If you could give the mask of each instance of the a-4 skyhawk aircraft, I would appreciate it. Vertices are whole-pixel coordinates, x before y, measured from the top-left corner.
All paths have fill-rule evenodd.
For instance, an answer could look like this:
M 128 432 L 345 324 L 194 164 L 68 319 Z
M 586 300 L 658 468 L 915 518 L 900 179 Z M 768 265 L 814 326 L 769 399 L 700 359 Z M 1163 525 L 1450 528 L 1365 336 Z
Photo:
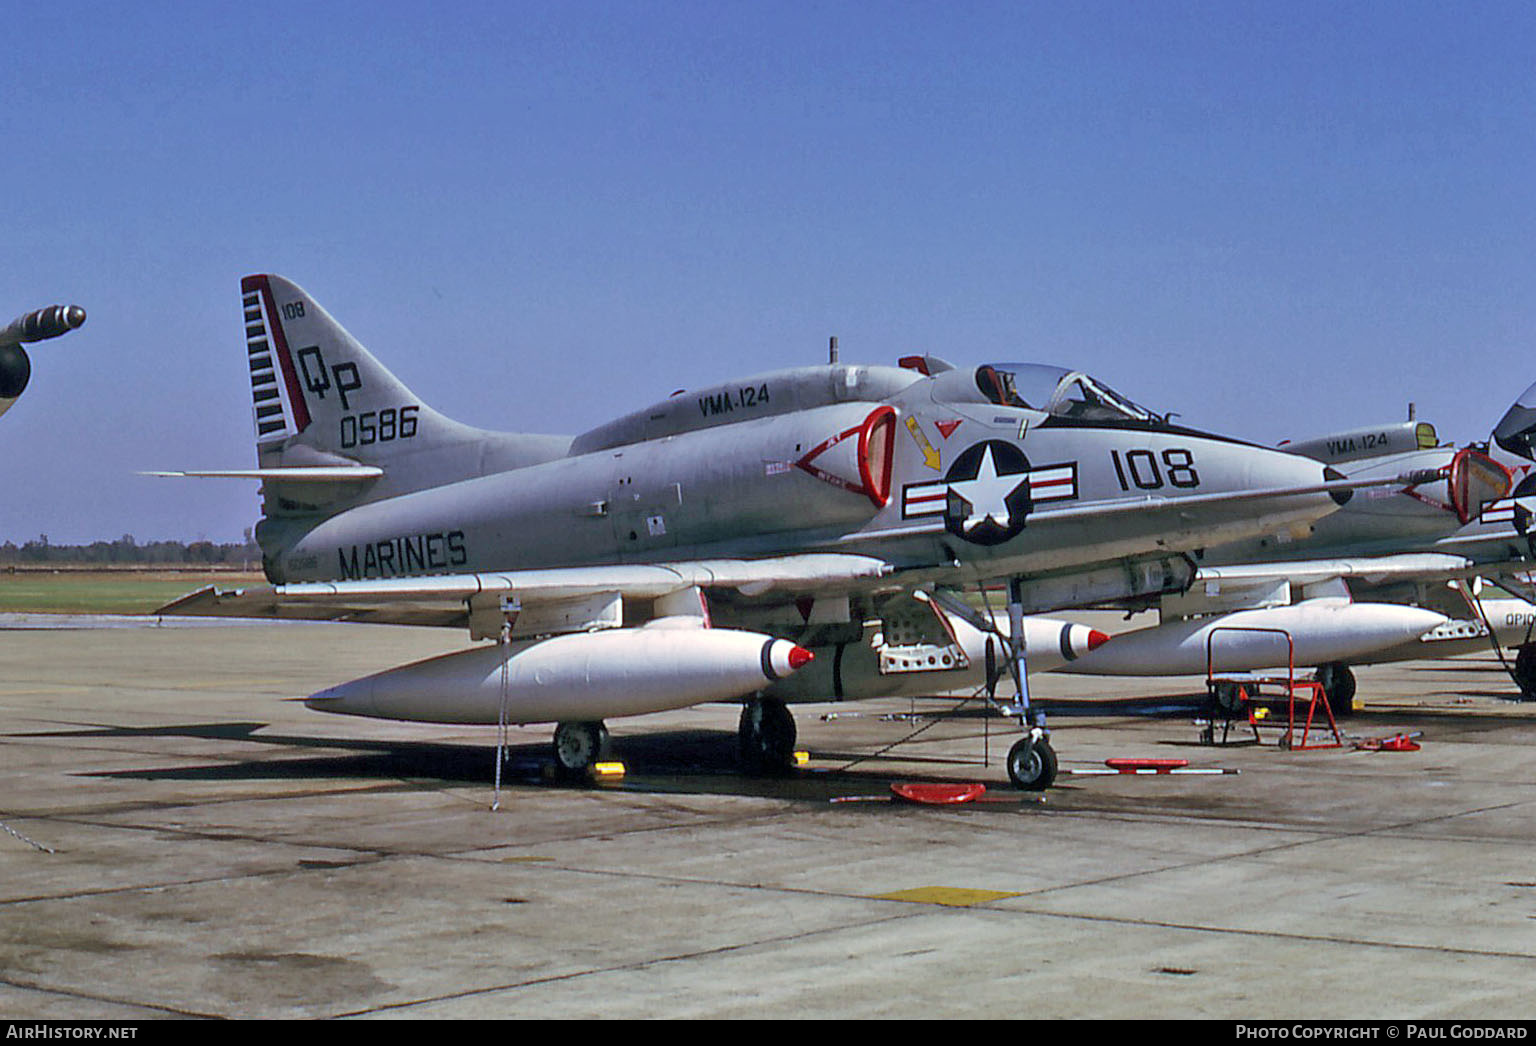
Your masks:
M 572 773 L 591 765 L 607 742 L 603 720 L 711 701 L 744 700 L 739 747 L 748 769 L 780 771 L 793 759 L 794 722 L 774 687 L 816 656 L 827 675 L 816 701 L 842 697 L 841 656 L 875 622 L 881 638 L 871 670 L 888 676 L 942 669 L 964 655 L 934 603 L 989 581 L 1006 581 L 1010 627 L 997 646 L 1020 691 L 1024 735 L 1008 757 L 1009 776 L 1022 787 L 1046 787 L 1057 761 L 1024 685 L 1024 614 L 1185 589 L 1193 574 L 1186 550 L 1306 527 L 1346 501 L 1357 485 L 1304 458 L 1179 427 L 1080 372 L 1016 363 L 957 369 L 933 357 L 909 358 L 901 367 L 834 364 L 777 371 L 675 395 L 573 438 L 483 431 L 454 422 L 420 401 L 300 288 L 276 275 L 243 280 L 245 330 L 254 400 L 258 461 L 256 469 L 178 474 L 260 479 L 265 512 L 256 530 L 270 587 L 193 593 L 161 613 L 452 625 L 494 642 L 342 684 L 307 699 L 315 710 L 439 723 L 514 724 L 556 722 L 556 761 Z

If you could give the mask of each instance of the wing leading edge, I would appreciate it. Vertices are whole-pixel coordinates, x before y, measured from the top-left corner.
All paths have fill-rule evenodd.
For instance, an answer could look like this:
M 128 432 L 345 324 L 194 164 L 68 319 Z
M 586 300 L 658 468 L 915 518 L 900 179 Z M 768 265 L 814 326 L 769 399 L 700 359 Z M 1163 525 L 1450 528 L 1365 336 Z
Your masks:
M 892 574 L 891 564 L 873 557 L 843 554 L 807 554 L 760 560 L 703 560 L 661 564 L 577 567 L 388 579 L 298 583 L 231 589 L 208 586 L 161 607 L 156 613 L 173 616 L 205 616 L 468 627 L 474 632 L 491 635 L 474 626 L 476 614 L 519 616 L 517 634 L 569 631 L 617 625 L 615 600 L 661 600 L 697 589 L 730 589 L 751 597 L 779 590 L 796 594 L 843 590 Z

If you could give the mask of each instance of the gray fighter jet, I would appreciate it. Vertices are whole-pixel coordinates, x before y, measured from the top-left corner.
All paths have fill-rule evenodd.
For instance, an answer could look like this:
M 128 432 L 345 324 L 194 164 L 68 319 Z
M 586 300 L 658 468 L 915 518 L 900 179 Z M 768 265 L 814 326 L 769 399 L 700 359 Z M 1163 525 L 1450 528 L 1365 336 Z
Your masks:
M 4 414 L 19 398 L 27 386 L 31 375 L 30 358 L 21 345 L 58 337 L 82 325 L 86 317 L 85 310 L 77 305 L 54 305 L 25 314 L 14 320 L 0 332 L 0 415 Z
M 418 721 L 497 724 L 556 722 L 555 753 L 561 769 L 579 773 L 602 755 L 606 719 L 714 700 L 744 700 L 739 748 L 748 769 L 782 771 L 793 756 L 794 721 L 773 688 L 816 658 L 829 669 L 824 686 L 800 699 L 845 697 L 837 662 L 877 622 L 872 673 L 942 673 L 967 656 L 936 604 L 991 581 L 1006 585 L 1008 617 L 986 652 L 1015 678 L 1023 736 L 1008 757 L 1009 776 L 1021 787 L 1049 786 L 1057 765 L 1043 721 L 1027 700 L 1024 614 L 1186 589 L 1194 574 L 1187 550 L 1307 528 L 1375 479 L 1348 481 L 1316 461 L 1180 427 L 1080 371 L 1008 362 L 960 369 L 929 355 L 882 367 L 833 363 L 765 373 L 674 395 L 573 438 L 485 431 L 456 423 L 422 402 L 300 288 L 279 276 L 254 275 L 242 282 L 258 456 L 257 468 L 177 474 L 246 477 L 262 482 L 263 516 L 256 529 L 270 585 L 236 591 L 200 590 L 161 613 L 452 625 L 494 642 L 336 686 L 308 699 L 313 709 Z

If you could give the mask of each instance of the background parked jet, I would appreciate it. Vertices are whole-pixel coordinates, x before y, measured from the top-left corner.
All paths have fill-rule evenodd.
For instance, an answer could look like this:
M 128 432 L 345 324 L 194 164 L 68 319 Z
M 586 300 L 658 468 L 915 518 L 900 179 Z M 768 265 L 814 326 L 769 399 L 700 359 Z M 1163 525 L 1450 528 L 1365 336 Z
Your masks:
M 1298 666 L 1316 666 L 1336 714 L 1352 710 L 1356 683 L 1350 665 L 1462 653 L 1499 643 L 1529 643 L 1531 606 L 1518 607 L 1507 591 L 1494 603 L 1481 598 L 1483 575 L 1521 592 L 1519 577 L 1531 568 L 1530 510 L 1521 491 L 1534 489 L 1531 433 L 1536 430 L 1535 386 L 1504 415 L 1488 444 L 1441 446 L 1431 425 L 1417 421 L 1366 428 L 1287 445 L 1287 449 L 1321 460 L 1356 478 L 1415 470 L 1434 477 L 1431 481 L 1365 491 L 1337 514 L 1317 522 L 1305 538 L 1264 538 L 1208 551 L 1188 592 L 1157 599 L 1162 624 L 1118 635 L 1112 645 L 1063 667 L 1063 671 L 1102 675 L 1204 674 L 1210 659 L 1220 671 L 1283 667 L 1290 639 Z M 1536 689 L 1536 648 L 1525 645 L 1520 659 Z
M 1441 446 L 1432 426 L 1415 421 L 1364 428 L 1285 446 L 1289 450 L 1328 462 L 1356 476 L 1413 474 L 1417 481 L 1363 491 L 1339 512 L 1318 521 L 1303 536 L 1291 531 L 1198 553 L 1199 567 L 1189 590 L 1137 601 L 1158 606 L 1162 623 L 1108 636 L 1081 626 L 1043 619 L 1025 622 L 1033 670 L 1109 676 L 1187 675 L 1284 667 L 1292 657 L 1296 666 L 1316 669 L 1338 715 L 1352 711 L 1355 682 L 1350 666 L 1485 650 L 1490 641 L 1523 646 L 1511 669 L 1523 687 L 1536 688 L 1536 644 L 1530 643 L 1536 607 L 1473 575 L 1482 572 L 1523 593 L 1518 577 L 1528 568 L 1530 506 L 1503 495 L 1532 468 L 1531 435 L 1536 431 L 1535 386 L 1504 416 L 1490 445 Z M 996 684 L 980 655 L 994 630 L 969 607 L 941 601 L 934 611 L 944 618 L 958 654 L 941 659 L 944 671 L 902 680 L 879 655 L 881 636 L 839 650 L 835 665 L 828 658 L 774 687 L 776 693 L 808 693 L 831 684 L 848 696 L 935 691 Z
M 499 642 L 385 672 L 313 695 L 310 707 L 344 713 L 455 723 L 557 722 L 555 754 L 563 769 L 581 770 L 601 753 L 609 717 L 745 697 L 739 747 L 749 769 L 780 770 L 792 754 L 795 727 L 782 699 L 760 693 L 772 682 L 863 639 L 866 621 L 881 622 L 881 658 L 894 674 L 927 670 L 953 651 L 953 635 L 919 592 L 940 596 L 999 580 L 1008 586 L 1008 663 L 1021 693 L 1025 734 L 1008 757 L 1009 776 L 1025 788 L 1049 785 L 1057 764 L 1043 722 L 1029 706 L 1022 668 L 1024 614 L 1184 590 L 1194 574 L 1187 550 L 1307 528 L 1361 486 L 1305 458 L 1177 427 L 1081 372 L 1021 363 L 957 369 L 931 356 L 906 360 L 901 367 L 832 364 L 766 373 L 671 397 L 573 438 L 490 432 L 458 424 L 422 403 L 301 289 L 277 275 L 243 281 L 245 327 L 254 399 L 258 468 L 212 473 L 261 479 L 265 513 L 256 530 L 270 587 L 194 593 L 162 612 L 448 624 Z
M 1318 521 L 1304 537 L 1292 532 L 1202 552 L 1191 590 L 1156 597 L 1162 624 L 1107 636 L 1080 626 L 1045 620 L 1027 622 L 1029 647 L 1050 659 L 1031 659 L 1034 670 L 1110 676 L 1186 675 L 1283 667 L 1292 656 L 1297 667 L 1316 668 L 1337 714 L 1352 712 L 1355 681 L 1350 666 L 1474 652 L 1494 643 L 1521 647 L 1510 669 L 1527 697 L 1536 689 L 1536 609 L 1529 600 L 1530 497 L 1505 495 L 1516 477 L 1533 494 L 1531 443 L 1536 429 L 1535 385 L 1505 414 L 1489 444 L 1441 446 L 1432 426 L 1416 421 L 1364 428 L 1285 446 L 1357 476 L 1415 474 L 1419 481 L 1362 492 L 1339 512 Z M 952 660 L 946 688 L 938 675 L 899 686 L 872 666 L 869 650 L 851 648 L 840 655 L 843 689 L 861 696 L 883 690 L 908 693 L 981 686 L 988 681 L 980 656 L 988 626 L 967 624 L 967 607 L 941 609 L 970 661 Z M 830 669 L 821 662 L 775 689 L 800 691 L 821 680 Z
M 9 410 L 26 388 L 31 374 L 30 358 L 22 345 L 60 336 L 82 325 L 86 317 L 85 310 L 77 305 L 54 305 L 27 313 L 14 320 L 0 332 L 0 416 Z

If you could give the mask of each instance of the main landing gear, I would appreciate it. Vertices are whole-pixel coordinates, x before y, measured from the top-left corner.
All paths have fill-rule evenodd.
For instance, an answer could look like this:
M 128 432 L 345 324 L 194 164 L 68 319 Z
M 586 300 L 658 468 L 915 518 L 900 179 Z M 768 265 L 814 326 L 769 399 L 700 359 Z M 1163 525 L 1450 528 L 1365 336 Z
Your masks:
M 1335 719 L 1345 718 L 1353 714 L 1356 689 L 1356 679 L 1351 669 L 1343 663 L 1334 662 L 1320 665 L 1314 676 L 1315 681 L 1321 685 L 1327 698 L 1329 707 Z
M 747 773 L 757 776 L 780 776 L 792 769 L 797 735 L 794 719 L 783 701 L 775 698 L 755 698 L 746 703 L 741 714 L 738 743 L 741 765 Z M 558 724 L 554 733 L 552 749 L 557 773 L 567 780 L 581 779 L 590 774 L 595 764 L 607 758 L 610 745 L 609 733 L 602 721 L 566 721 Z
M 590 773 L 594 765 L 607 757 L 610 740 L 608 731 L 602 721 L 566 721 L 558 724 L 554 733 L 553 750 L 557 772 L 563 777 L 569 779 L 579 779 Z
M 1333 662 L 1320 665 L 1312 677 L 1322 688 L 1335 720 L 1353 715 L 1357 683 L 1351 668 L 1343 663 Z M 1210 684 L 1210 695 L 1216 712 L 1227 719 L 1245 715 L 1248 696 L 1240 683 L 1222 679 Z
M 780 776 L 789 772 L 793 765 L 797 733 L 794 718 L 783 701 L 776 698 L 757 697 L 746 701 L 740 719 L 738 737 L 738 752 L 741 765 L 746 773 L 756 776 Z
M 1520 689 L 1521 699 L 1525 701 L 1536 700 L 1536 643 L 1526 642 L 1519 647 L 1514 663 L 1512 675 Z

